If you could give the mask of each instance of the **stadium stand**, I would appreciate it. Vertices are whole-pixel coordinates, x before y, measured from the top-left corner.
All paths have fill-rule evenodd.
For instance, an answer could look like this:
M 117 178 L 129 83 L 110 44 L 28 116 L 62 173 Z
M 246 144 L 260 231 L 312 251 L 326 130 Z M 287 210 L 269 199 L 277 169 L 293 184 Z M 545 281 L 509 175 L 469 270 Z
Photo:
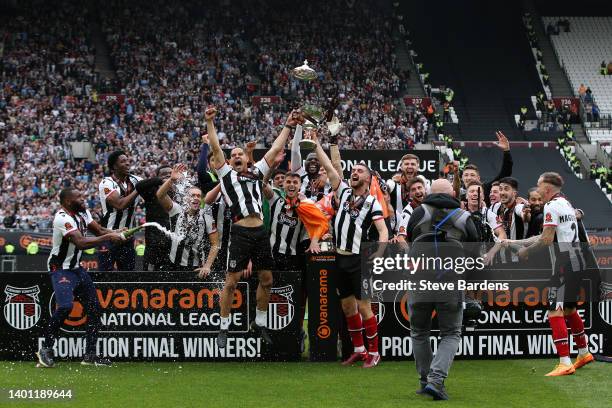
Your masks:
M 257 138 L 263 146 L 270 144 L 286 111 L 299 101 L 340 96 L 339 117 L 344 126 L 338 141 L 342 148 L 371 149 L 398 149 L 412 146 L 427 135 L 428 121 L 421 110 L 405 112 L 396 101 L 404 92 L 405 72 L 396 69 L 391 37 L 392 21 L 386 13 L 375 13 L 378 25 L 372 25 L 368 11 L 386 2 L 372 3 L 366 10 L 321 1 L 300 7 L 318 7 L 327 13 L 292 26 L 293 37 L 285 38 L 285 28 L 257 26 L 254 21 L 286 22 L 292 12 L 281 3 L 237 1 L 203 6 L 195 0 L 169 5 L 162 1 L 111 1 L 82 8 L 79 2 L 49 2 L 33 0 L 2 16 L 2 83 L 0 104 L 0 164 L 3 169 L 0 217 L 7 225 L 28 229 L 46 228 L 57 205 L 53 197 L 62 186 L 72 184 L 86 193 L 89 208 L 98 208 L 97 187 L 106 170 L 106 157 L 110 151 L 121 148 L 131 157 L 134 173 L 147 178 L 160 163 L 173 163 L 180 159 L 195 166 L 203 127 L 201 112 L 211 102 L 219 107 L 219 136 L 227 149 Z M 98 73 L 94 69 L 96 53 L 92 46 L 95 25 L 101 28 L 110 52 L 109 58 L 118 82 L 111 99 L 104 99 Z M 287 69 L 301 64 L 307 56 L 324 77 L 310 89 L 286 78 Z M 89 141 L 95 150 L 94 156 L 79 161 L 73 156 L 72 142 Z M 289 100 L 278 106 L 259 106 L 250 102 L 253 95 L 278 95 Z M 354 33 L 343 42 L 335 39 L 335 30 Z M 313 38 L 313 48 L 302 50 L 300 39 Z M 325 55 L 342 55 L 338 63 L 325 60 Z M 284 70 L 285 79 L 273 74 L 272 68 Z M 261 41 L 267 34 L 275 52 Z
M 455 92 L 453 104 L 459 118 L 457 140 L 489 140 L 496 130 L 501 130 L 512 140 L 535 140 L 530 136 L 521 134 L 514 122 L 514 115 L 524 105 L 529 104 L 530 96 L 543 90 L 536 71 L 522 20 L 522 12 L 519 5 L 509 2 L 501 4 L 482 1 L 467 2 L 449 2 L 440 7 L 435 3 L 403 2 L 401 6 L 407 25 L 412 28 L 414 47 L 420 58 L 428 68 L 432 83 L 450 86 Z M 537 134 L 537 140 L 551 139 L 555 134 Z M 464 21 L 478 21 L 478 24 L 465 24 Z M 528 116 L 536 117 L 532 108 Z M 453 133 L 453 126 L 449 125 L 449 132 Z
M 552 148 L 541 148 L 537 149 L 531 148 L 516 147 L 511 150 L 515 165 L 513 169 L 513 176 L 519 180 L 519 188 L 521 196 L 526 197 L 527 190 L 536 185 L 538 176 L 549 169 L 554 168 L 565 179 L 564 192 L 570 199 L 575 207 L 583 209 L 586 215 L 584 221 L 586 228 L 612 228 L 612 207 L 605 196 L 595 183 L 585 180 L 578 179 L 567 165 L 563 157 Z M 501 155 L 495 148 L 487 149 L 464 147 L 464 151 L 479 168 L 481 172 L 483 180 L 490 180 L 498 174 Z M 491 160 L 492 156 L 499 160 Z
M 290 9 L 281 0 L 220 2 L 204 5 L 194 0 L 171 4 L 158 0 L 110 0 L 105 3 L 64 1 L 29 0 L 1 15 L 0 118 L 0 224 L 25 229 L 46 229 L 57 206 L 55 196 L 63 186 L 73 185 L 84 192 L 90 209 L 99 209 L 97 187 L 105 172 L 108 153 L 123 148 L 130 157 L 135 175 L 150 177 L 157 166 L 182 160 L 195 166 L 203 130 L 202 109 L 211 102 L 219 107 L 218 133 L 226 149 L 257 138 L 262 146 L 269 145 L 287 110 L 306 101 L 318 101 L 339 96 L 338 117 L 345 126 L 338 139 L 341 148 L 390 150 L 408 148 L 425 139 L 431 123 L 420 109 L 406 110 L 400 99 L 407 92 L 408 68 L 397 59 L 394 34 L 406 35 L 406 45 L 415 48 L 431 79 L 454 90 L 452 117 L 459 116 L 459 123 L 444 123 L 443 143 L 451 146 L 454 140 L 491 140 L 498 129 L 514 140 L 556 139 L 556 133 L 522 134 L 513 123 L 513 115 L 542 89 L 522 22 L 522 10 L 514 4 L 494 5 L 480 0 L 467 5 L 445 4 L 445 8 L 433 9 L 434 5 L 400 3 L 395 7 L 387 1 L 366 2 L 355 8 L 355 2 L 294 2 Z M 307 58 L 322 77 L 307 86 L 292 80 L 286 72 Z M 91 142 L 94 152 L 87 158 L 74 157 L 73 143 Z M 281 104 L 263 106 L 253 103 L 252 96 L 281 96 Z M 112 70 L 113 83 L 99 77 L 100 64 Z M 464 164 L 472 157 L 455 148 L 454 157 Z M 314 16 L 293 22 L 296 14 Z M 473 25 L 460 24 L 466 18 L 480 23 Z M 401 21 L 392 13 L 394 8 L 404 17 Z M 143 220 L 143 209 L 138 209 L 137 218 Z
M 571 28 L 568 33 L 564 30 L 560 30 L 550 36 L 560 62 L 564 68 L 570 81 L 575 96 L 581 96 L 585 105 L 585 109 L 592 110 L 592 106 L 596 105 L 599 111 L 598 116 L 607 116 L 612 114 L 612 75 L 602 75 L 600 66 L 603 60 L 606 66 L 612 59 L 612 17 L 563 17 L 543 17 L 543 21 L 546 26 L 555 24 L 560 20 L 568 20 Z M 592 127 L 587 127 L 587 133 L 591 141 L 612 140 L 612 129 L 596 128 L 594 123 Z M 590 89 L 590 95 L 579 94 L 579 90 L 583 85 Z M 590 126 L 592 122 L 599 122 L 596 120 L 588 120 Z

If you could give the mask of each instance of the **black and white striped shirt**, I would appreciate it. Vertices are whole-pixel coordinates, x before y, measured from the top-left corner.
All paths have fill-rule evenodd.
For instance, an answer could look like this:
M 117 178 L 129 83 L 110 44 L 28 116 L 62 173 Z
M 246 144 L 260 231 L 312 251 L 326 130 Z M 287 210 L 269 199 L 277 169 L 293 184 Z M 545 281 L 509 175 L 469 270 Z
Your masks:
M 101 222 L 101 226 L 110 229 L 114 230 L 126 227 L 132 229 L 135 225 L 135 209 L 138 203 L 138 196 L 130 206 L 123 210 L 118 210 L 106 203 L 107 199 L 114 191 L 118 192 L 120 197 L 128 196 L 135 188 L 136 183 L 142 179 L 133 175 L 129 175 L 125 183 L 119 181 L 112 177 L 106 177 L 99 183 L 99 193 L 103 214 Z
M 306 196 L 306 198 L 316 202 L 323 198 L 326 195 L 333 191 L 330 183 L 328 182 L 321 188 L 315 188 L 314 184 L 318 179 L 311 180 L 309 175 L 306 172 L 302 166 L 298 171 L 301 178 L 301 183 L 300 192 Z
M 263 211 L 262 207 L 263 177 L 269 172 L 270 168 L 264 157 L 255 164 L 252 168 L 245 172 L 239 173 L 226 163 L 221 168 L 217 169 L 217 173 L 220 179 L 221 184 L 221 188 L 227 204 L 230 206 L 233 220 L 236 221 L 254 214 L 258 214 L 263 221 Z
M 396 232 L 398 236 L 399 235 L 406 236 L 406 230 L 411 217 L 414 210 L 411 204 L 409 202 L 409 204 L 405 206 L 401 214 L 401 217 L 398 223 L 398 227 Z
M 523 213 L 524 204 L 515 204 L 513 209 L 508 209 L 499 202 L 492 205 L 491 209 L 492 213 L 496 215 L 496 221 L 498 225 L 503 227 L 506 233 L 507 238 L 513 240 L 522 240 L 527 230 L 526 225 L 523 220 Z M 500 250 L 502 263 L 519 262 L 519 259 L 517 253 L 513 253 L 508 247 Z
M 275 191 L 274 197 L 270 202 L 270 217 L 271 221 L 270 234 L 270 243 L 273 254 L 297 255 L 297 244 L 302 241 L 308 238 L 305 228 L 298 216 L 296 210 L 289 205 L 284 198 Z
M 82 235 L 86 235 L 87 227 L 93 220 L 89 210 L 72 215 L 62 208 L 56 213 L 53 223 L 52 249 L 48 261 L 48 267 L 50 271 L 59 270 L 69 270 L 79 268 L 82 252 L 69 239 L 67 235 L 74 231 L 80 231 Z
M 173 264 L 188 267 L 200 267 L 205 260 L 205 253 L 209 252 L 210 246 L 209 235 L 217 231 L 210 207 L 200 209 L 193 215 L 176 203 L 173 202 L 173 206 L 169 212 L 171 229 L 175 235 L 171 239 L 171 249 L 169 255 L 170 260 Z
M 342 181 L 339 186 L 337 194 L 339 198 L 339 208 L 335 216 L 334 225 L 335 242 L 338 249 L 356 254 L 360 253 L 361 244 L 366 238 L 367 232 L 373 222 L 383 218 L 383 214 L 382 207 L 376 198 L 368 193 L 360 197 L 354 197 L 352 188 Z
M 406 190 L 403 184 L 390 179 L 386 182 L 388 189 L 391 205 L 394 211 L 394 213 L 391 218 L 391 228 L 394 233 L 398 235 L 399 230 L 402 225 L 402 221 L 405 215 L 403 210 L 410 204 L 410 192 Z M 430 188 L 430 182 L 422 176 L 417 176 L 424 182 L 426 193 L 429 194 Z M 404 226 L 404 228 L 407 224 L 407 221 Z

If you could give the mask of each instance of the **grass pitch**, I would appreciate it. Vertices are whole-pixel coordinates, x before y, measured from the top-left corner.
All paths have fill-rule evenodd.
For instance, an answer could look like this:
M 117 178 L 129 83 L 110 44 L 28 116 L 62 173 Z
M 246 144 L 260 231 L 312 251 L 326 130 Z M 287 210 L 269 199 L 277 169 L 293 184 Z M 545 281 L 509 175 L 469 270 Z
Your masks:
M 0 363 L 0 387 L 6 395 L 6 388 L 33 389 L 73 389 L 73 401 L 56 403 L 58 407 L 217 407 L 368 407 L 431 406 L 431 399 L 415 395 L 418 382 L 414 362 L 382 362 L 380 366 L 371 370 L 328 363 L 117 363 L 112 368 L 96 367 L 84 367 L 75 362 L 58 362 L 54 369 L 37 369 L 34 362 L 4 362 Z M 541 360 L 455 361 L 446 384 L 451 400 L 443 403 L 450 407 L 590 407 L 609 407 L 612 400 L 612 364 L 594 362 L 579 370 L 572 376 L 550 378 L 542 376 L 554 367 L 555 359 Z M 8 401 L 3 394 L 0 407 L 24 407 L 41 406 L 46 403 Z

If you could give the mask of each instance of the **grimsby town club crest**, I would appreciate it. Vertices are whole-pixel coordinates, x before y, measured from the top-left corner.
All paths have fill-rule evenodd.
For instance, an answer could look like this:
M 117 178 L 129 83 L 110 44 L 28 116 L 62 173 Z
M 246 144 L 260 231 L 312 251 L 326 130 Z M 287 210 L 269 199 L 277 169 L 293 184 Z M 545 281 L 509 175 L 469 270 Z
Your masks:
M 607 283 L 601 282 L 600 288 L 601 290 L 600 301 L 598 305 L 598 310 L 601 317 L 608 325 L 612 326 L 612 283 Z
M 40 290 L 38 285 L 26 288 L 19 288 L 6 285 L 4 292 L 6 296 L 4 308 L 4 316 L 8 324 L 14 328 L 20 330 L 27 330 L 35 326 L 41 316 L 41 308 L 38 297 Z
M 267 327 L 272 330 L 280 330 L 288 326 L 293 320 L 295 313 L 295 306 L 292 297 L 294 290 L 292 285 L 288 285 L 284 287 L 271 288 L 270 297 L 268 308 L 267 321 Z

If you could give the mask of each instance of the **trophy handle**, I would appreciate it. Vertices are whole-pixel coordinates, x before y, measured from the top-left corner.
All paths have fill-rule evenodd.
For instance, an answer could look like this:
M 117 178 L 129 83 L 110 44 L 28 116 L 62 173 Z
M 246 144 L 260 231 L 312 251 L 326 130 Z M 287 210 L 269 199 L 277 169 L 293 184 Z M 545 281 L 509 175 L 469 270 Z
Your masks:
M 310 115 L 308 113 L 302 112 L 302 116 L 307 120 L 311 122 L 317 126 L 319 126 L 319 121 L 316 120 Z
M 335 109 L 336 109 L 339 104 L 338 97 L 333 97 L 327 106 L 326 112 L 325 115 L 325 122 L 331 122 L 333 118 Z

